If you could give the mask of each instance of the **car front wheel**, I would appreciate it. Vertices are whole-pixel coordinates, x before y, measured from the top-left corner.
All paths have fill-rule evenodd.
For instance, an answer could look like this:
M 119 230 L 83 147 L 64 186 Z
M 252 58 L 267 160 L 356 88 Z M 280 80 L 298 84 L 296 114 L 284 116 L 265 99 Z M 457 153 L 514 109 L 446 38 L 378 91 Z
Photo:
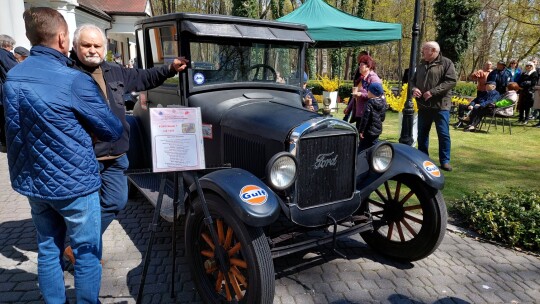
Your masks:
M 218 237 L 218 244 L 215 244 L 205 223 L 200 198 L 196 199 L 190 212 L 186 215 L 185 234 L 185 244 L 187 260 L 190 265 L 193 279 L 200 295 L 206 303 L 228 303 L 233 302 L 233 288 L 235 300 L 240 303 L 272 303 L 275 289 L 274 267 L 266 237 L 261 228 L 248 226 L 239 219 L 228 204 L 220 197 L 209 193 L 205 196 L 213 221 L 213 228 L 216 232 Z M 218 251 L 222 252 L 225 260 L 223 273 L 216 255 Z M 225 274 L 228 278 L 230 285 L 226 283 Z
M 400 175 L 386 182 L 373 192 L 363 204 L 365 210 L 369 210 L 373 219 L 374 230 L 362 233 L 363 240 L 375 250 L 387 256 L 401 260 L 412 261 L 418 260 L 428 256 L 438 247 L 444 237 L 447 221 L 447 212 L 445 203 L 441 193 L 429 187 L 416 176 L 408 175 Z

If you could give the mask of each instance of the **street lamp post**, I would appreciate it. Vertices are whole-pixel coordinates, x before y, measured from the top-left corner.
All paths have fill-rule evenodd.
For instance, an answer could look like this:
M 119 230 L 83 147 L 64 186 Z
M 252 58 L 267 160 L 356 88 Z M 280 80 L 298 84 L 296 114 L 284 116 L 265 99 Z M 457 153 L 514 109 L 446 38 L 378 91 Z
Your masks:
M 399 142 L 404 144 L 411 145 L 413 144 L 412 132 L 414 111 L 412 99 L 412 91 L 413 87 L 412 83 L 412 79 L 415 72 L 416 64 L 416 55 L 418 51 L 418 39 L 420 26 L 419 26 L 420 4 L 420 0 L 415 0 L 415 5 L 414 20 L 412 30 L 412 38 L 410 58 L 408 76 L 408 83 L 407 98 L 404 106 L 401 132 Z

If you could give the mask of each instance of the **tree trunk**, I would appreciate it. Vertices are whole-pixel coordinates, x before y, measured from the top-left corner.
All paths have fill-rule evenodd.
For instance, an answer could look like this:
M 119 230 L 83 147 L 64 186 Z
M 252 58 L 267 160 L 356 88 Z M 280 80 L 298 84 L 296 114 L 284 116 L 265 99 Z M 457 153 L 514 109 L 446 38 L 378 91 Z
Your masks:
M 346 53 L 344 71 L 344 79 L 349 79 L 350 74 L 351 62 L 352 52 L 352 48 L 348 48 Z

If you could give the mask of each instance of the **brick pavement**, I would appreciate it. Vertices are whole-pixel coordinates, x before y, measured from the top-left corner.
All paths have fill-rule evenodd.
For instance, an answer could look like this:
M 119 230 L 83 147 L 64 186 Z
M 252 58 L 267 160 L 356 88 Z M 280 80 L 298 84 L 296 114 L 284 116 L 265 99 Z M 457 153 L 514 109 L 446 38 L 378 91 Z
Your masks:
M 346 260 L 330 254 L 326 249 L 308 251 L 274 260 L 276 271 L 276 289 L 274 303 L 440 303 L 538 303 L 540 296 L 540 258 L 479 241 L 453 232 L 448 232 L 442 244 L 436 252 L 426 259 L 412 263 L 399 263 L 381 257 L 369 249 L 359 236 L 339 241 L 340 250 L 348 256 Z M 0 254 L 0 303 L 42 303 L 37 284 L 37 257 L 34 228 L 31 220 L 29 206 L 25 198 L 11 190 L 7 169 L 6 154 L 0 152 Z M 126 209 L 109 228 L 104 237 L 104 264 L 101 294 L 101 303 L 135 303 L 142 267 L 141 261 L 149 238 L 148 227 L 152 219 L 153 208 L 140 197 L 129 202 Z M 184 255 L 182 231 L 177 234 L 178 254 L 176 270 L 176 301 L 170 298 L 171 262 L 171 223 L 161 222 L 156 238 L 156 242 L 146 282 L 144 303 L 199 303 L 200 299 L 195 291 Z M 67 270 L 65 277 L 69 298 L 74 302 L 73 275 Z

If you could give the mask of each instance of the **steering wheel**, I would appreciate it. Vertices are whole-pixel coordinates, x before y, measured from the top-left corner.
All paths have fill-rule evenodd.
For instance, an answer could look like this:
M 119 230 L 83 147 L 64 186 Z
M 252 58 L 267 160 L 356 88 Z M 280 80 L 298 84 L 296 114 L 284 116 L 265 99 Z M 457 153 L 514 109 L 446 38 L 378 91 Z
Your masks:
M 255 70 L 254 74 L 253 75 L 252 81 L 271 81 L 275 82 L 277 79 L 277 74 L 275 70 L 270 66 L 265 64 L 257 64 L 248 68 L 248 75 L 251 75 L 251 70 Z M 267 73 L 264 73 L 264 70 L 269 70 L 273 77 L 273 80 L 269 80 L 267 76 Z M 260 76 L 260 79 L 257 78 Z

